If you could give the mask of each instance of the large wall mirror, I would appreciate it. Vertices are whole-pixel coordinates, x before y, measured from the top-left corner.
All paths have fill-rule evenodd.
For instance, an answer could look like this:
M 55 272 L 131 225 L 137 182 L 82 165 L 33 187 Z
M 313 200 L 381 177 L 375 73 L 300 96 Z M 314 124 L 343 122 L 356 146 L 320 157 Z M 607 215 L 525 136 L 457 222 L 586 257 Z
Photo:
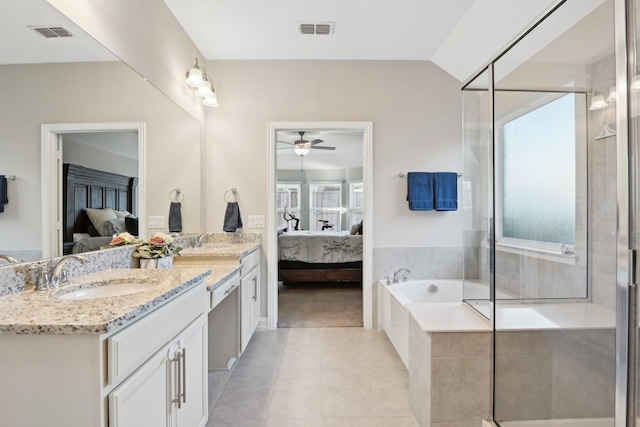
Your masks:
M 37 260 L 44 255 L 61 255 L 63 249 L 50 254 L 43 247 L 43 217 L 42 194 L 50 190 L 42 187 L 41 127 L 47 124 L 93 124 L 144 123 L 145 152 L 143 158 L 136 158 L 129 145 L 126 153 L 115 148 L 122 144 L 123 135 L 91 135 L 83 146 L 82 135 L 73 134 L 73 142 L 61 142 L 64 157 L 68 159 L 87 159 L 86 167 L 136 177 L 146 190 L 138 200 L 137 212 L 166 217 L 163 228 L 139 230 L 141 235 L 168 230 L 166 223 L 173 189 L 180 188 L 183 196 L 182 211 L 183 232 L 199 232 L 201 222 L 201 124 L 181 108 L 44 0 L 8 0 L 2 3 L 0 52 L 0 175 L 16 177 L 7 181 L 8 202 L 0 216 L 0 254 L 7 254 L 21 261 Z M 62 190 L 56 196 L 56 210 L 62 216 Z M 64 153 L 65 147 L 70 151 L 72 146 L 83 153 Z M 132 162 L 144 163 L 146 167 L 131 168 Z

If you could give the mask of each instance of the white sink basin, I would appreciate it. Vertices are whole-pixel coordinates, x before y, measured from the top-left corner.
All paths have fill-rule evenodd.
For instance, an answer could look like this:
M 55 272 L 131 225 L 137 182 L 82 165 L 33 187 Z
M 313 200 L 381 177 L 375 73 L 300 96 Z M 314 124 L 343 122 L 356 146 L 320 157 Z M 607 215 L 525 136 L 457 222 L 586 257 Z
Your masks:
M 80 288 L 75 288 L 71 290 L 62 290 L 55 295 L 60 299 L 73 300 L 94 299 L 128 295 L 153 289 L 156 285 L 152 283 L 146 283 L 118 282 L 112 283 L 108 282 L 104 282 L 104 284 L 90 287 Z

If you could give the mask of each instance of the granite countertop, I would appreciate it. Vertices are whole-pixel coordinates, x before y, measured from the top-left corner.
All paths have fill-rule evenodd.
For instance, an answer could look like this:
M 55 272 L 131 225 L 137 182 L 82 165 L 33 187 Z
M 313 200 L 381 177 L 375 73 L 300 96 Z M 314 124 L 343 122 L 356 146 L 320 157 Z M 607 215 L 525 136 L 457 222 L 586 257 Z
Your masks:
M 221 264 L 219 265 L 208 265 L 204 268 L 209 269 L 211 274 L 205 279 L 207 286 L 207 291 L 212 291 L 216 289 L 220 286 L 235 273 L 240 271 L 240 265 L 230 264 Z M 174 262 L 173 269 L 193 269 L 193 265 L 176 265 Z
M 27 290 L 6 296 L 0 298 L 0 333 L 11 334 L 100 334 L 112 331 L 155 309 L 179 294 L 191 288 L 200 281 L 210 275 L 209 268 L 191 268 L 173 269 L 109 269 L 75 278 L 59 288 L 46 291 Z M 110 281 L 125 285 L 131 283 L 152 284 L 151 289 L 120 296 L 79 300 L 66 300 L 58 297 L 62 294 L 84 288 L 94 287 L 96 283 L 103 284 Z
M 187 257 L 233 257 L 242 258 L 260 247 L 260 242 L 247 242 L 245 243 L 207 243 L 199 247 L 186 248 L 180 252 L 180 256 Z

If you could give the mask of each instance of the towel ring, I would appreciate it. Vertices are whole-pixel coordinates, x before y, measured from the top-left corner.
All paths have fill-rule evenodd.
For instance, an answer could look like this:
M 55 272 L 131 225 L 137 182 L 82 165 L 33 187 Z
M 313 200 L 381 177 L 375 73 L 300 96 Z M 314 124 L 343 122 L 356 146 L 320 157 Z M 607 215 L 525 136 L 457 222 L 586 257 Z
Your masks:
M 173 202 L 180 202 L 184 201 L 184 193 L 183 193 L 181 188 L 178 187 L 170 192 L 169 197 L 170 201 Z M 175 197 L 174 195 L 175 192 Z
M 224 198 L 224 201 L 228 203 L 234 201 L 234 202 L 238 202 L 239 200 L 239 194 L 236 188 L 232 188 L 232 189 L 225 191 L 223 198 Z M 234 200 L 227 200 L 227 197 L 228 193 L 232 193 Z

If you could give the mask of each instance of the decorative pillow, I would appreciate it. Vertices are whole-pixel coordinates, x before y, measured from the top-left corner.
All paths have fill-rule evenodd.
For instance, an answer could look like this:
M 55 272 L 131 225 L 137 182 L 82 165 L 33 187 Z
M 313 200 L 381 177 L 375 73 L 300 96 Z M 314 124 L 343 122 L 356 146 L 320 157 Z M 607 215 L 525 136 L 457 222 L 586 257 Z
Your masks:
M 130 215 L 126 217 L 125 216 L 124 221 L 125 221 L 126 231 L 133 235 L 134 236 L 138 236 L 138 218 L 132 215 Z
M 112 236 L 126 231 L 125 218 L 117 218 L 108 220 L 103 223 L 103 229 L 105 233 L 105 236 Z
M 114 210 L 114 212 L 118 218 L 124 218 L 133 214 L 129 213 L 131 212 L 125 211 L 120 211 Z
M 105 221 L 112 219 L 116 219 L 117 217 L 113 209 L 109 208 L 102 209 L 98 209 L 86 208 L 85 210 L 91 222 L 101 237 L 102 236 L 111 236 L 111 234 L 105 234 L 103 225 Z

